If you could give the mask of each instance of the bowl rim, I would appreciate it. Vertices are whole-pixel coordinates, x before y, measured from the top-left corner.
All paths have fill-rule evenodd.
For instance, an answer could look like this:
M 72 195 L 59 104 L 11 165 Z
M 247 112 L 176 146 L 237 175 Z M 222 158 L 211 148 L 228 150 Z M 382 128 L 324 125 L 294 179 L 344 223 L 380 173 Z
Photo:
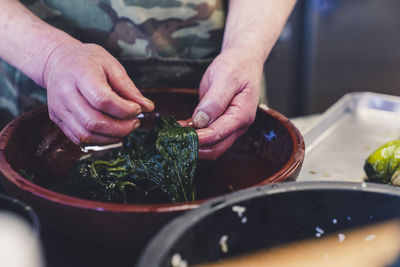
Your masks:
M 31 228 L 32 233 L 36 236 L 39 236 L 40 230 L 40 222 L 35 212 L 32 208 L 32 207 L 23 202 L 18 199 L 2 194 L 0 194 L 0 201 L 4 201 L 8 203 L 13 206 L 17 206 L 23 212 L 28 216 L 31 221 L 29 224 Z M 17 213 L 17 214 L 20 218 L 22 216 Z
M 227 196 L 221 196 L 203 203 L 199 208 L 190 211 L 173 219 L 169 222 L 156 234 L 151 238 L 142 251 L 136 265 L 137 267 L 146 266 L 157 266 L 158 262 L 164 255 L 183 234 L 197 222 L 217 211 L 223 209 L 237 205 L 242 202 L 263 197 L 280 194 L 289 194 L 295 192 L 320 191 L 351 191 L 375 193 L 390 196 L 400 197 L 400 187 L 396 187 L 391 185 L 381 184 L 370 182 L 327 181 L 303 181 L 301 182 L 288 182 L 276 184 L 271 184 L 244 189 L 233 193 Z
M 29 181 L 22 177 L 11 167 L 6 158 L 5 152 L 8 142 L 4 137 L 12 136 L 16 129 L 16 126 L 22 121 L 26 120 L 31 116 L 37 113 L 41 113 L 48 109 L 45 105 L 20 115 L 3 128 L 0 132 L 0 171 L 4 177 L 3 178 L 25 191 L 36 196 L 61 205 L 96 211 L 106 211 L 124 213 L 145 213 L 154 212 L 159 213 L 183 211 L 198 208 L 199 205 L 216 197 L 202 199 L 191 202 L 183 203 L 163 203 L 141 204 L 126 204 L 110 203 L 83 199 L 66 195 L 47 189 Z M 264 105 L 259 105 L 257 110 L 267 114 L 271 117 L 279 122 L 290 134 L 293 146 L 291 155 L 285 165 L 279 170 L 267 179 L 251 187 L 254 187 L 266 184 L 273 184 L 281 181 L 286 177 L 292 175 L 297 171 L 299 172 L 304 159 L 305 151 L 305 147 L 304 140 L 300 132 L 291 122 L 291 121 L 282 114 Z M 150 89 L 142 90 L 143 93 L 160 93 L 176 92 L 184 94 L 198 95 L 198 91 L 194 89 L 167 88 L 169 89 Z M 246 190 L 241 188 L 239 191 Z

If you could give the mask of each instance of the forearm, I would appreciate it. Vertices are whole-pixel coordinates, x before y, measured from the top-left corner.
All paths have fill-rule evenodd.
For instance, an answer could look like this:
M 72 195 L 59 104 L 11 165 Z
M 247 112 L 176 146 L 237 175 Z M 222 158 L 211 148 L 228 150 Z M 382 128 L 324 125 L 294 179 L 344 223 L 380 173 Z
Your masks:
M 58 46 L 66 42 L 79 42 L 67 34 L 49 25 L 34 15 L 17 0 L 0 0 L 0 57 L 12 65 L 20 70 L 40 85 L 44 87 L 43 75 L 43 71 L 46 65 L 47 60 L 54 49 Z
M 233 48 L 243 48 L 248 53 L 254 56 L 255 59 L 263 63 L 274 45 L 287 19 L 295 4 L 296 0 L 253 0 L 249 1 L 237 0 L 230 0 L 227 20 L 225 30 L 222 50 Z

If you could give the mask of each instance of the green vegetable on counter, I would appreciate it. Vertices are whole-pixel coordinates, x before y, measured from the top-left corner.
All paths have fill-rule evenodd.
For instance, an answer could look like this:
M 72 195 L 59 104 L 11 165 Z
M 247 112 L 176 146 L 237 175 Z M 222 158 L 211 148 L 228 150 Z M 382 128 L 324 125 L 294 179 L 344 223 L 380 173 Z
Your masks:
M 389 142 L 380 147 L 376 150 L 367 158 L 365 163 L 364 168 L 369 180 L 376 182 L 395 185 L 400 186 L 400 139 Z
M 122 149 L 102 160 L 89 159 L 81 160 L 70 172 L 68 177 L 53 187 L 53 190 L 70 195 L 95 200 L 122 203 L 149 203 L 172 202 L 185 202 L 195 200 L 194 179 L 197 171 L 198 161 L 198 139 L 196 131 L 189 127 L 183 127 L 172 117 L 166 118 L 157 118 L 153 128 L 150 132 L 139 129 L 132 132 L 128 137 L 124 139 Z

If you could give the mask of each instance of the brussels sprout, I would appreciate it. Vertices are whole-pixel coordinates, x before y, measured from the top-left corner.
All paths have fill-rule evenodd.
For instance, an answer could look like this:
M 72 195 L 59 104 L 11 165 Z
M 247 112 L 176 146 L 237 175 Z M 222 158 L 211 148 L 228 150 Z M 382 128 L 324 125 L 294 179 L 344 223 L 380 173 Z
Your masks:
M 371 154 L 366 160 L 364 167 L 364 169 L 368 177 L 368 179 L 374 182 L 378 182 L 400 186 L 400 139 L 389 142 L 380 147 Z

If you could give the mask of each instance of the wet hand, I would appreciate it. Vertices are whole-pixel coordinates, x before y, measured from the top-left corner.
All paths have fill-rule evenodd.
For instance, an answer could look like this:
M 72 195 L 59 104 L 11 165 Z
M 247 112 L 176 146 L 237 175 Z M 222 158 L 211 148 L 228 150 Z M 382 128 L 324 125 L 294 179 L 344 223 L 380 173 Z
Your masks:
M 142 95 L 128 76 L 124 68 L 116 59 L 100 46 L 92 44 L 84 44 L 77 42 L 58 46 L 53 50 L 46 63 L 43 73 L 43 80 L 48 92 L 48 106 L 50 119 L 57 124 L 71 141 L 78 145 L 87 144 L 104 144 L 113 143 L 118 141 L 140 125 L 140 121 L 135 117 L 140 113 L 154 110 L 154 104 Z
M 232 48 L 222 52 L 210 65 L 203 76 L 199 89 L 200 101 L 194 112 L 192 117 L 194 126 L 199 129 L 197 131 L 199 138 L 199 157 L 203 159 L 215 159 L 225 152 L 235 141 L 238 137 L 242 135 L 254 121 L 259 99 L 259 93 L 262 76 L 263 66 L 263 61 L 258 59 L 252 55 L 251 51 L 245 51 L 241 49 Z

